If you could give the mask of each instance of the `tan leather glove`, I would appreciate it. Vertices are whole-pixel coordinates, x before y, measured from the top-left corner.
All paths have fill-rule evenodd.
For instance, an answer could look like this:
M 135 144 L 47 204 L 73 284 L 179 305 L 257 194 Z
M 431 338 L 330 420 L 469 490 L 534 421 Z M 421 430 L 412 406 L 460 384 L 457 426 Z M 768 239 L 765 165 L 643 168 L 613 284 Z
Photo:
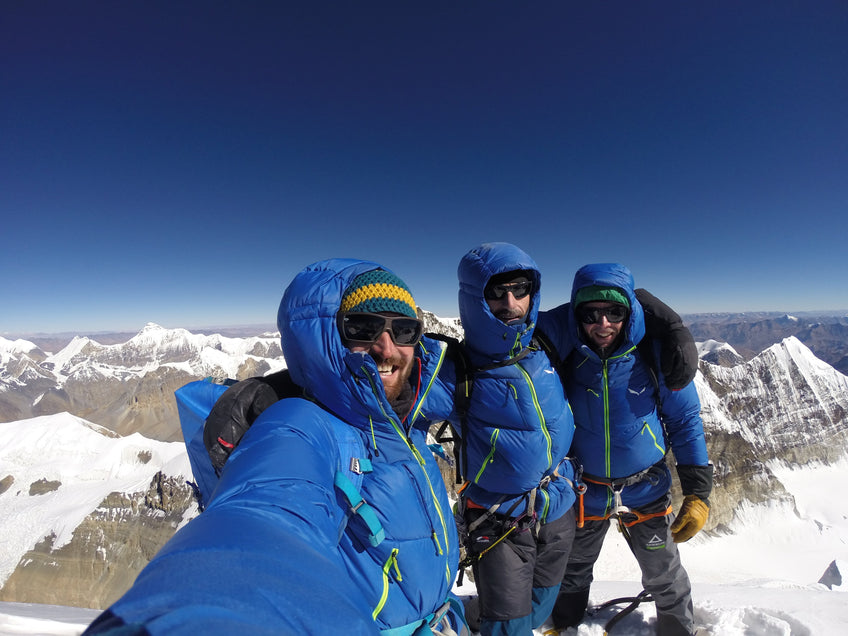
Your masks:
M 704 526 L 709 516 L 709 505 L 696 495 L 691 494 L 685 496 L 681 507 L 676 519 L 670 528 L 674 542 L 678 543 L 687 541 L 697 534 Z

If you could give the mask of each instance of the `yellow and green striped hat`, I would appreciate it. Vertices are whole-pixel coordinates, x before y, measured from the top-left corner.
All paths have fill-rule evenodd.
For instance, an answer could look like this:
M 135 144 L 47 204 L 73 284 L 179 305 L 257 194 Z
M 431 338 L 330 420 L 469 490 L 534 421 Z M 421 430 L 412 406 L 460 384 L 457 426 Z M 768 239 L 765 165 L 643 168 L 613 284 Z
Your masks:
M 372 313 L 387 312 L 392 312 L 411 317 L 417 318 L 417 311 L 415 302 L 407 286 L 399 277 L 385 270 L 376 269 L 358 275 L 352 282 L 345 291 L 341 302 L 340 311 L 344 313 L 353 312 L 368 312 Z

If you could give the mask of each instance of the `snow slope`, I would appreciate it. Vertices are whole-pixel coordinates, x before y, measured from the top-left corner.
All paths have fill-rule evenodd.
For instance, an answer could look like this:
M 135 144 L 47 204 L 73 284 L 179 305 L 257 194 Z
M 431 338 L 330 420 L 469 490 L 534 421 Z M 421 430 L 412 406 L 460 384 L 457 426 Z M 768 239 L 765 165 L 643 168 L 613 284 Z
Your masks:
M 149 487 L 152 477 L 160 470 L 169 475 L 191 476 L 190 466 L 183 443 L 151 440 L 137 433 L 121 438 L 106 429 L 66 413 L 0 424 L 0 478 L 10 474 L 15 480 L 6 491 L 0 494 L 0 535 L 3 539 L 0 555 L 0 586 L 10 576 L 22 555 L 45 537 L 54 534 L 53 548 L 58 549 L 71 540 L 74 529 L 112 492 L 144 492 Z M 33 496 L 27 492 L 31 484 L 40 481 L 52 484 L 47 492 Z

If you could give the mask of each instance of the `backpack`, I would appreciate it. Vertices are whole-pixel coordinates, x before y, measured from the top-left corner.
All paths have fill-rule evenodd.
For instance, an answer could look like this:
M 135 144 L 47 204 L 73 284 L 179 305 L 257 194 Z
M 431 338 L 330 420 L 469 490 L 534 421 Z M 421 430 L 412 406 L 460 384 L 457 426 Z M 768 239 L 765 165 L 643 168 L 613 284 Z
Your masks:
M 219 477 L 204 441 L 204 426 L 209 415 L 218 400 L 236 381 L 229 379 L 220 384 L 208 378 L 187 384 L 175 392 L 180 422 L 195 483 L 191 484 L 195 492 L 201 512 L 206 507 L 218 482 Z M 339 529 L 339 539 L 344 531 L 348 521 L 355 515 L 363 522 L 367 539 L 374 547 L 383 541 L 385 533 L 373 509 L 361 496 L 360 491 L 364 475 L 372 470 L 371 462 L 367 458 L 362 440 L 353 428 L 334 418 L 330 418 L 341 458 L 334 477 L 334 484 L 348 506 L 345 522 Z

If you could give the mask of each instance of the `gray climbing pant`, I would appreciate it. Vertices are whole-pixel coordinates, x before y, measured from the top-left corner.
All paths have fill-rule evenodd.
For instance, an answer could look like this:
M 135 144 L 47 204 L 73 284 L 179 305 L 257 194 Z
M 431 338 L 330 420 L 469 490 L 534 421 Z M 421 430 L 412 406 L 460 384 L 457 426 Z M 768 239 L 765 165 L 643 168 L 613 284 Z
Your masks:
M 630 547 L 640 566 L 643 587 L 654 599 L 658 616 L 657 633 L 661 636 L 689 635 L 694 632 L 693 604 L 691 598 L 691 585 L 687 574 L 682 565 L 677 547 L 672 538 L 670 528 L 674 516 L 670 514 L 651 518 L 629 527 Z M 582 528 L 577 528 L 558 599 L 553 612 L 556 625 L 558 616 L 576 625 L 583 616 L 590 586 L 593 580 L 593 567 L 600 553 L 611 520 L 586 520 Z M 670 493 L 658 500 L 637 510 L 645 515 L 666 509 L 670 502 Z M 583 603 L 583 607 L 573 607 L 574 602 Z M 622 519 L 629 521 L 626 512 Z

